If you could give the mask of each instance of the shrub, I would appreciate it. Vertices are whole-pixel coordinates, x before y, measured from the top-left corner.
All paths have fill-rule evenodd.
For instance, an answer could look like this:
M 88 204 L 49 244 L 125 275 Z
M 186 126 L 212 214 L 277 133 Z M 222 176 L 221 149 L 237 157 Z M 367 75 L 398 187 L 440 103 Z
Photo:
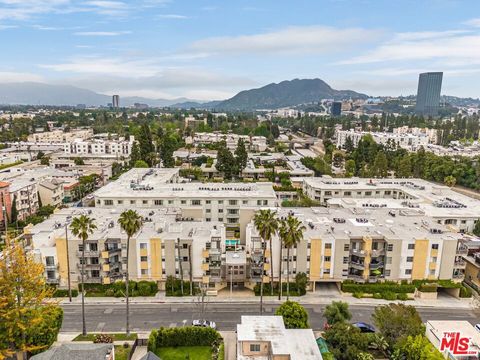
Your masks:
M 93 342 L 96 343 L 113 343 L 113 337 L 107 334 L 96 334 Z
M 401 294 L 397 294 L 397 299 L 403 301 L 405 301 L 409 299 L 408 295 L 404 293 L 399 293 Z
M 129 348 L 130 344 L 129 346 L 129 343 L 125 342 L 124 341 L 123 346 L 125 349 Z
M 115 292 L 114 289 L 110 289 L 112 288 L 108 289 L 105 292 L 105 296 L 110 297 L 114 296 Z
M 353 297 L 358 298 L 362 298 L 364 294 L 362 293 L 364 292 L 354 292 L 353 295 Z
M 347 292 L 353 293 L 357 292 L 370 293 L 372 294 L 377 293 L 381 293 L 389 291 L 396 293 L 413 293 L 415 290 L 415 285 L 411 284 L 399 284 L 395 282 L 387 281 L 383 283 L 360 284 L 350 281 L 346 281 L 342 283 L 342 291 Z
M 465 286 L 462 286 L 460 289 L 460 295 L 459 293 L 460 298 L 470 298 L 472 296 L 472 292 L 471 289 Z
M 425 283 L 421 285 L 420 284 L 419 291 L 423 292 L 427 292 L 430 293 L 437 292 L 438 286 L 436 283 Z
M 161 347 L 195 346 L 211 346 L 219 341 L 221 337 L 217 331 L 210 328 L 186 326 L 187 327 L 169 328 L 162 328 L 152 331 L 149 337 L 148 344 L 148 350 L 153 352 L 157 349 Z
M 66 289 L 56 289 L 54 292 L 52 297 L 68 297 L 69 295 L 68 290 Z M 71 289 L 72 297 L 77 297 L 78 295 L 78 290 L 76 289 Z
M 374 299 L 382 299 L 382 294 L 380 293 L 374 293 L 373 296 Z
M 397 299 L 397 294 L 391 291 L 387 291 L 382 294 L 383 299 L 392 301 Z

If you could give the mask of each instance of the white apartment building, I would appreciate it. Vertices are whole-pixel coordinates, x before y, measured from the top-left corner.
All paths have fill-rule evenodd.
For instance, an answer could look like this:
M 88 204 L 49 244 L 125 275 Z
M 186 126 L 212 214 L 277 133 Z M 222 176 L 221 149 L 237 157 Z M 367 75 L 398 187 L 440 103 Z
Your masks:
M 37 143 L 39 142 L 44 143 L 61 143 L 70 142 L 76 139 L 80 139 L 85 140 L 90 139 L 93 135 L 93 131 L 90 127 L 89 129 L 73 129 L 68 132 L 64 132 L 62 129 L 53 130 L 46 132 L 35 133 L 28 136 L 27 140 L 28 142 Z
M 10 198 L 12 202 L 12 207 L 15 200 L 18 214 L 17 219 L 19 220 L 23 220 L 29 216 L 35 214 L 39 207 L 38 196 L 38 191 L 37 182 L 32 179 L 17 178 L 12 181 L 9 181 L 10 185 L 9 188 L 10 194 Z
M 386 145 L 388 141 L 393 141 L 400 147 L 410 151 L 416 151 L 422 147 L 426 148 L 429 143 L 429 137 L 424 134 L 415 135 L 410 133 L 402 134 L 379 132 L 368 132 L 349 130 L 336 130 L 335 135 L 337 148 L 344 148 L 344 147 L 348 137 L 352 140 L 354 147 L 357 147 L 360 140 L 366 135 L 371 135 L 377 144 L 381 144 Z
M 439 185 L 420 179 L 399 179 L 333 178 L 325 176 L 303 179 L 303 192 L 310 198 L 330 207 L 359 208 L 385 208 L 393 210 L 412 209 L 418 210 L 420 215 L 429 217 L 439 224 L 448 225 L 455 228 L 461 232 L 471 232 L 480 218 L 480 201 L 456 192 L 445 186 Z
M 410 134 L 418 136 L 422 136 L 423 135 L 428 137 L 429 141 L 429 143 L 434 144 L 438 143 L 437 142 L 437 129 L 425 128 L 419 128 L 417 127 L 411 128 L 407 126 L 403 126 L 401 127 L 393 128 L 393 131 L 392 129 L 393 134 L 400 134 L 398 135 Z
M 129 157 L 131 153 L 132 147 L 135 141 L 134 136 L 129 136 L 131 137 L 127 140 L 121 136 L 118 140 L 87 140 L 75 139 L 64 144 L 64 153 L 73 156 L 90 156 L 88 155 L 96 156 L 109 155 Z
M 263 136 L 255 136 L 239 135 L 231 133 L 227 134 L 224 134 L 220 132 L 214 132 L 210 133 L 197 133 L 192 137 L 187 137 L 184 141 L 188 144 L 201 145 L 214 144 L 223 141 L 225 141 L 228 149 L 232 151 L 236 149 L 239 139 L 242 138 L 245 143 L 246 148 L 252 151 L 256 151 L 261 152 L 266 150 L 267 146 L 267 139 Z

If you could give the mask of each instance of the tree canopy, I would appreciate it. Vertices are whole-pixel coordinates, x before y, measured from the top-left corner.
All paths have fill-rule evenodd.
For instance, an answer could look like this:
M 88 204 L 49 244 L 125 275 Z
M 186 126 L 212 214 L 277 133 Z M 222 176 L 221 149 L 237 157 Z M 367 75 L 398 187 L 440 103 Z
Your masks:
M 304 329 L 309 328 L 308 318 L 308 314 L 303 306 L 296 302 L 290 301 L 285 301 L 280 307 L 276 309 L 275 315 L 279 315 L 282 316 L 285 324 L 285 327 L 289 329 Z

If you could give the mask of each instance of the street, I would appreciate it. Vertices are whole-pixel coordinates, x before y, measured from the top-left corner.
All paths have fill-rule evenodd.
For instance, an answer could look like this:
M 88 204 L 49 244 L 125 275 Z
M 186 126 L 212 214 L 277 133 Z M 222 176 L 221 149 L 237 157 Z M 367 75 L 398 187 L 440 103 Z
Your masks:
M 132 331 L 147 331 L 161 326 L 168 327 L 180 326 L 191 323 L 192 319 L 203 317 L 195 304 L 130 304 L 130 322 Z M 103 304 L 101 305 L 86 305 L 87 332 L 120 332 L 125 331 L 125 304 Z M 241 315 L 259 315 L 259 306 L 255 304 L 243 304 L 213 303 L 208 305 L 205 315 L 206 319 L 215 321 L 219 330 L 235 330 L 236 326 L 240 321 Z M 480 323 L 480 311 L 446 308 L 417 308 L 423 320 L 466 320 L 473 324 Z M 62 331 L 67 332 L 81 331 L 81 304 L 63 304 L 64 316 Z M 325 320 L 322 315 L 325 305 L 304 305 L 309 312 L 310 325 L 314 330 L 322 329 Z M 350 309 L 353 315 L 352 321 L 361 321 L 372 323 L 371 316 L 375 306 L 367 305 L 351 305 Z M 273 315 L 277 305 L 265 304 L 265 315 Z

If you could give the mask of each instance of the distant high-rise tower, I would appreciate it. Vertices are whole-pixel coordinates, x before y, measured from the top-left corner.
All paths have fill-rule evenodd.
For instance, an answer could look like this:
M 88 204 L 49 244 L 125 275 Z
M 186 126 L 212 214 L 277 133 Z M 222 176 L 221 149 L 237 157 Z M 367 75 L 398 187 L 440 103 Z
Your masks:
M 338 102 L 334 101 L 336 102 L 332 102 L 331 109 L 331 115 L 334 116 L 339 116 L 341 115 L 342 107 L 342 102 Z
M 425 73 L 421 73 L 419 76 L 418 88 L 417 95 L 415 112 L 420 115 L 429 116 L 434 116 L 438 115 L 443 74 L 443 72 L 429 72 Z
M 113 95 L 112 98 L 112 106 L 114 109 L 118 109 L 119 107 L 119 95 Z

